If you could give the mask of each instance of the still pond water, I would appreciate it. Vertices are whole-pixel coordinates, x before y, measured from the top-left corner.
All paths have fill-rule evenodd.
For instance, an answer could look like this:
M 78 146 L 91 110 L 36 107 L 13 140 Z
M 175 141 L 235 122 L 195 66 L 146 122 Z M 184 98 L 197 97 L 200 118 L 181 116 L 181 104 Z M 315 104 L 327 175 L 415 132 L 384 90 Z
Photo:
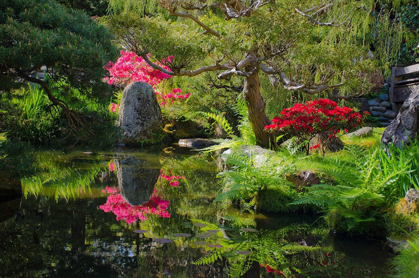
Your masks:
M 0 277 L 232 277 L 385 277 L 391 274 L 388 265 L 390 257 L 380 241 L 363 241 L 338 238 L 331 235 L 318 216 L 293 215 L 289 216 L 271 216 L 243 212 L 219 203 L 214 203 L 214 199 L 222 190 L 221 180 L 217 177 L 218 167 L 210 158 L 191 152 L 168 149 L 164 151 L 136 151 L 124 149 L 115 151 L 90 154 L 86 153 L 34 152 L 34 174 L 21 179 L 23 197 L 2 204 L 2 214 L 0 226 Z

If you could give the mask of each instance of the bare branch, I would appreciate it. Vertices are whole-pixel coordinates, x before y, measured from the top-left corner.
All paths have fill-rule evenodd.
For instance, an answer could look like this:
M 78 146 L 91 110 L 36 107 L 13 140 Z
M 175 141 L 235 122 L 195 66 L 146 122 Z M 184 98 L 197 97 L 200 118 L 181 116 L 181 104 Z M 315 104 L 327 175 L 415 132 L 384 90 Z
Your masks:
M 252 15 L 253 11 L 255 11 L 260 8 L 272 2 L 272 0 L 267 0 L 269 1 L 264 2 L 260 0 L 255 1 L 248 7 L 244 6 L 239 0 L 232 0 L 227 3 L 225 3 L 221 5 L 221 9 L 228 19 L 243 17 L 248 17 Z
M 305 13 L 296 8 L 294 10 L 301 15 L 307 18 L 311 21 L 313 25 L 325 26 L 334 27 L 339 27 L 343 25 L 349 21 L 350 19 L 350 17 L 343 21 L 339 23 L 336 23 L 336 21 L 339 21 L 342 16 L 340 16 L 337 20 L 333 20 L 330 22 L 325 22 L 327 23 L 321 22 L 319 21 L 312 16 Z M 317 12 L 313 14 L 315 15 L 319 12 Z
M 164 73 L 171 76 L 188 76 L 190 77 L 195 76 L 201 74 L 205 72 L 216 71 L 223 70 L 227 70 L 231 69 L 231 66 L 217 64 L 209 66 L 205 66 L 195 70 L 187 71 L 181 71 L 177 72 L 169 71 L 154 63 L 146 56 L 148 55 L 140 55 L 152 68 L 163 72 Z
M 303 84 L 293 81 L 285 75 L 286 74 L 278 70 L 274 70 L 274 69 L 269 67 L 262 63 L 260 65 L 260 69 L 264 72 L 270 75 L 269 78 L 272 85 L 274 86 L 278 83 L 281 83 L 286 90 L 299 90 L 307 94 L 313 95 L 322 92 L 322 91 L 339 87 L 343 85 L 343 83 L 329 85 L 325 82 L 326 83 L 312 84 Z M 279 79 L 276 78 L 272 75 L 278 75 Z
M 162 0 L 158 0 L 159 3 L 161 7 L 165 9 L 173 15 L 184 18 L 188 18 L 192 20 L 198 24 L 200 26 L 206 30 L 206 33 L 208 33 L 212 35 L 217 37 L 221 37 L 221 35 L 217 32 L 202 22 L 196 17 L 194 15 L 187 13 L 183 11 L 178 12 L 179 7 L 181 7 L 187 10 L 201 9 L 205 9 L 206 5 L 199 7 L 195 7 L 191 5 L 185 4 L 187 5 L 180 5 L 180 1 Z
M 237 75 L 245 77 L 248 77 L 256 73 L 257 69 L 258 68 L 254 68 L 252 71 L 248 72 L 240 71 L 239 69 L 238 71 L 236 67 L 229 70 L 219 74 L 218 77 L 218 78 L 223 79 L 227 78 L 233 75 Z

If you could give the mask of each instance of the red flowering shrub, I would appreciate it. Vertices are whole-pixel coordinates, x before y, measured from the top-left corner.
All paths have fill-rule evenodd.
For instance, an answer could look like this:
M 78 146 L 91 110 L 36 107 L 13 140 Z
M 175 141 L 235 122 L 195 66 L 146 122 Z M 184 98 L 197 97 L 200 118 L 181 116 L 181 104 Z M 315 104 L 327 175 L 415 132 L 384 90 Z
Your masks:
M 363 123 L 363 119 L 362 115 L 356 112 L 351 108 L 337 106 L 337 103 L 328 99 L 317 99 L 319 100 L 310 101 L 303 104 L 297 103 L 293 107 L 282 110 L 279 116 L 272 119 L 272 124 L 265 126 L 265 130 L 269 132 L 281 131 L 297 138 L 299 142 L 308 142 L 315 136 L 320 133 L 325 133 L 330 138 L 335 137 L 340 131 L 347 132 Z M 321 147 L 322 142 L 318 144 L 306 149 L 315 149 Z
M 105 212 L 109 212 L 111 211 L 117 216 L 117 220 L 123 220 L 129 224 L 136 222 L 138 220 L 142 221 L 147 219 L 147 214 L 153 214 L 157 215 L 161 217 L 170 218 L 170 213 L 167 211 L 170 201 L 164 200 L 154 191 L 148 202 L 140 206 L 135 206 L 131 205 L 124 200 L 122 196 L 118 192 L 118 188 L 114 187 L 106 187 L 106 190 L 102 190 L 103 193 L 109 193 L 106 203 L 98 207 Z

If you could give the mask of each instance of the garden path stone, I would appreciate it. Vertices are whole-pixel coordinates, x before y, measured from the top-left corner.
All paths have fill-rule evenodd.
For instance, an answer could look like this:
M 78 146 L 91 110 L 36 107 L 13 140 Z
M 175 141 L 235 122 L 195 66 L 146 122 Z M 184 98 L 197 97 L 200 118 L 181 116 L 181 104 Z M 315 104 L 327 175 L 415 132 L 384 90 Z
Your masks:
M 360 137 L 364 137 L 372 135 L 373 129 L 372 127 L 364 127 L 352 132 L 347 134 L 348 139 L 349 138 L 353 136 Z
M 207 147 L 218 144 L 218 143 L 215 142 L 209 139 L 195 138 L 193 139 L 180 139 L 178 142 L 179 146 L 182 147 L 199 149 Z

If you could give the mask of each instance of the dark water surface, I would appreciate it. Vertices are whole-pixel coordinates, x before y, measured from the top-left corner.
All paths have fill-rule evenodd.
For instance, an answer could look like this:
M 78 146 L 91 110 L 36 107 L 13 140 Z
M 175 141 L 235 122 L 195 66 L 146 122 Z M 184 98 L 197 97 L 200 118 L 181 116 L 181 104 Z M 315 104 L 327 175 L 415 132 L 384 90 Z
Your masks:
M 242 212 L 213 201 L 223 187 L 220 179 L 216 178 L 218 169 L 212 160 L 196 153 L 183 154 L 166 148 L 163 152 L 122 150 L 108 153 L 81 153 L 39 152 L 34 154 L 34 174 L 22 179 L 23 197 L 1 203 L 0 234 L 0 277 L 219 277 L 305 277 L 385 277 L 391 274 L 387 265 L 390 256 L 379 241 L 364 242 L 333 237 L 319 219 L 300 215 L 275 217 Z

